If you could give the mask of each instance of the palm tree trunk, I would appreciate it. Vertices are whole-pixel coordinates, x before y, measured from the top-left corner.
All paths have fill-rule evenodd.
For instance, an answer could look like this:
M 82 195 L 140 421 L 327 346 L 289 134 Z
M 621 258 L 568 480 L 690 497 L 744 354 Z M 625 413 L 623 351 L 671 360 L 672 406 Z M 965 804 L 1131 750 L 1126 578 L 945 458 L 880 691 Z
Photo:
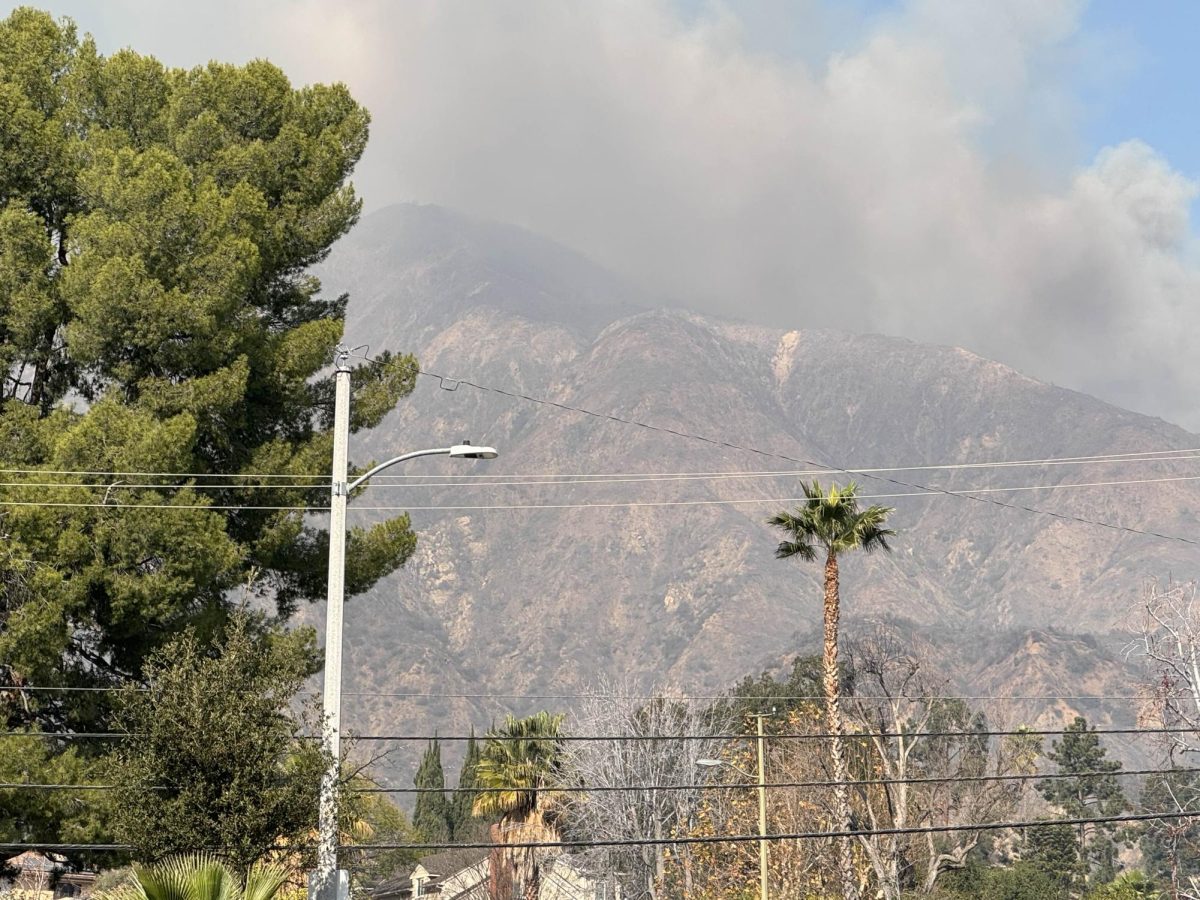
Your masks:
M 490 852 L 489 863 L 488 900 L 513 900 L 514 864 L 511 850 L 502 846 L 507 840 L 505 836 L 507 817 L 502 817 L 500 822 L 490 826 L 489 833 L 493 847 Z
M 843 739 L 843 725 L 840 710 L 840 684 L 838 668 L 840 603 L 838 565 L 836 553 L 828 551 L 824 572 L 824 606 L 823 681 L 826 698 L 827 726 L 831 737 L 829 745 L 834 782 L 834 820 L 838 831 L 849 831 L 851 826 L 851 813 L 848 782 L 848 770 Z M 839 873 L 844 900 L 858 900 L 859 894 L 854 871 L 851 837 L 836 840 Z
M 524 900 L 538 900 L 541 884 L 541 878 L 540 865 L 536 849 L 530 847 L 527 851 L 526 870 L 526 877 L 524 889 Z

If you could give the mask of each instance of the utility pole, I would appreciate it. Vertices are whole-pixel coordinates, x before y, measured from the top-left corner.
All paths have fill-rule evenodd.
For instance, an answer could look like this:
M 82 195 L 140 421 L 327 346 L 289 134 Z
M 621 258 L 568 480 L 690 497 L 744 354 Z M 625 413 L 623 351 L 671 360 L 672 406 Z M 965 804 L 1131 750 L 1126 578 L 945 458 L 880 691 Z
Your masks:
M 768 854 L 766 804 L 765 757 L 765 744 L 763 720 L 767 717 L 764 713 L 755 715 L 757 729 L 757 770 L 759 817 L 758 825 L 759 829 L 760 900 L 768 900 Z
M 327 768 L 321 783 L 319 806 L 319 836 L 317 866 L 309 881 L 308 900 L 349 900 L 349 873 L 338 868 L 338 792 L 340 777 L 340 716 L 347 501 L 350 494 L 377 473 L 395 464 L 426 456 L 447 456 L 454 459 L 487 460 L 496 458 L 499 452 L 493 447 L 473 445 L 468 441 L 452 446 L 413 451 L 388 459 L 348 482 L 348 452 L 351 373 L 348 348 L 338 347 L 335 365 L 335 409 L 333 430 L 326 632 L 323 695 L 323 749 L 327 756 Z
M 759 853 L 759 900 L 768 900 L 768 856 L 765 765 L 765 737 L 763 721 L 775 713 L 773 709 L 771 714 L 754 714 L 749 717 L 756 720 L 757 770 L 757 784 L 759 815 L 758 823 L 759 835 L 758 847 Z M 695 764 L 703 768 L 725 767 L 737 772 L 745 778 L 755 777 L 731 762 L 719 759 L 696 759 Z
M 319 807 L 319 839 L 317 868 L 309 888 L 309 900 L 346 900 L 349 887 L 347 874 L 338 868 L 338 792 L 340 773 L 340 716 L 342 657 L 342 633 L 345 571 L 345 528 L 348 493 L 347 489 L 350 388 L 349 351 L 339 346 L 335 366 L 335 400 L 329 538 L 329 550 L 323 696 L 323 748 L 327 758 L 327 768 L 322 779 Z

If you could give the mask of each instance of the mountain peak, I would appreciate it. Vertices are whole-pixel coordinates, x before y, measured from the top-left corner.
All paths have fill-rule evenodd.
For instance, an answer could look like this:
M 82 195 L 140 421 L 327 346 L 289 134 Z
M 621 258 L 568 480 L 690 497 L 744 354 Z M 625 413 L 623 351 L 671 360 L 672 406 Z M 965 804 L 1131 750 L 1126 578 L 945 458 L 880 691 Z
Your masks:
M 332 291 L 349 291 L 354 299 L 348 317 L 348 332 L 377 333 L 381 324 L 396 338 L 410 346 L 420 345 L 430 334 L 472 309 L 488 307 L 532 321 L 556 325 L 589 337 L 613 321 L 650 306 L 641 291 L 579 253 L 519 227 L 486 221 L 435 205 L 405 203 L 386 207 L 365 216 L 354 230 L 338 244 L 319 274 Z

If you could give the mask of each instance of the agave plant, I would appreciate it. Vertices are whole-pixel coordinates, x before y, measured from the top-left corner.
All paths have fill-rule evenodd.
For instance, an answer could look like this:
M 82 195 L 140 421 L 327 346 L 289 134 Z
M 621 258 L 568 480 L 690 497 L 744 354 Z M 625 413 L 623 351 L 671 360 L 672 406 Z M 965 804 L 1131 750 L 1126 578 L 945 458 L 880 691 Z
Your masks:
M 210 854 L 198 853 L 174 857 L 149 867 L 133 866 L 134 878 L 110 893 L 97 895 L 102 900 L 273 900 L 288 879 L 288 871 L 277 865 L 257 865 L 247 871 L 243 879 L 227 863 Z

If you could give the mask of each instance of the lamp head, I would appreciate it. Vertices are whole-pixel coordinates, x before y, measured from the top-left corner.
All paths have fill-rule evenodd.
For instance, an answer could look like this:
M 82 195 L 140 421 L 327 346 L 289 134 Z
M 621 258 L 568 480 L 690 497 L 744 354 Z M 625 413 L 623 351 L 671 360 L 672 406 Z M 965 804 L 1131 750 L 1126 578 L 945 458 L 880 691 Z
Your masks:
M 724 765 L 723 761 L 715 759 L 697 759 L 695 762 L 695 766 L 708 768 L 719 767 Z
M 473 446 L 469 441 L 465 441 L 461 444 L 452 446 L 448 455 L 452 458 L 475 459 L 495 459 L 499 454 L 495 448 L 483 446 Z

